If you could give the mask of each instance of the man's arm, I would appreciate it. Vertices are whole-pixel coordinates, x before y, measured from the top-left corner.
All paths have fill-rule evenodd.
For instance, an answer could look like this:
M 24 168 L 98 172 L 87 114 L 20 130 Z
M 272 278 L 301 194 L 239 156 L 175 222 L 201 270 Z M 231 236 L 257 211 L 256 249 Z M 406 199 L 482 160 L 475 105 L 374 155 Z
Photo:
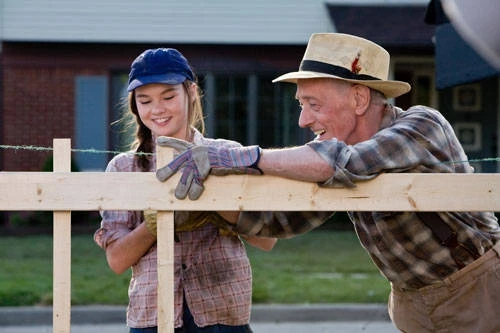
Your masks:
M 258 165 L 265 175 L 272 175 L 292 179 L 311 182 L 323 182 L 333 176 L 334 170 L 322 157 L 311 148 L 307 146 L 301 146 L 297 147 L 280 149 L 263 149 Z
M 241 211 L 235 230 L 235 231 L 242 235 L 265 237 L 290 238 L 310 231 L 318 227 L 327 221 L 335 212 L 315 211 L 278 211 L 274 212 L 268 211 Z
M 181 153 L 168 164 L 158 169 L 156 173 L 157 178 L 162 182 L 168 179 L 178 170 L 182 170 L 182 175 L 175 192 L 176 198 L 183 199 L 188 195 L 191 200 L 197 200 L 204 189 L 203 182 L 210 173 L 218 175 L 235 174 L 265 174 L 303 181 L 314 182 L 325 182 L 333 176 L 335 171 L 333 167 L 328 164 L 327 159 L 308 146 L 302 146 L 291 148 L 262 150 L 259 146 L 237 147 L 222 147 L 201 145 L 197 146 L 178 139 L 167 137 L 159 137 L 157 145 L 174 148 Z
M 272 249 L 276 242 L 276 238 L 290 238 L 310 231 L 318 227 L 327 221 L 335 212 L 315 211 L 278 211 L 274 212 L 270 211 L 257 211 L 227 212 L 218 212 L 218 216 L 223 217 L 219 221 L 221 225 L 230 225 L 237 224 L 230 228 L 240 235 L 250 244 L 261 249 L 268 251 Z

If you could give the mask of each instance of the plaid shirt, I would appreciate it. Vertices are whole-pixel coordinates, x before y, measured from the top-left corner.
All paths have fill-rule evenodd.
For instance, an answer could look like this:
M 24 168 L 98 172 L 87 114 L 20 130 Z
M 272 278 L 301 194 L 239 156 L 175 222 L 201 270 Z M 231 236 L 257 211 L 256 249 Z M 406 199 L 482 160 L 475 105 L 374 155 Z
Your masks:
M 177 232 L 177 239 L 174 246 L 174 279 L 175 327 L 182 327 L 183 299 L 185 297 L 197 325 L 204 326 L 217 324 L 234 325 L 244 325 L 249 323 L 252 292 L 252 280 L 251 269 L 244 245 L 238 237 L 230 236 L 220 236 L 218 227 L 209 223 L 193 231 Z M 156 244 L 132 267 L 132 275 L 129 287 L 129 304 L 127 314 L 127 326 L 136 328 L 157 326 L 157 249 Z M 102 211 L 101 228 L 96 231 L 94 238 L 98 245 L 105 249 L 110 243 L 127 234 L 142 222 L 142 212 L 128 211 Z M 114 157 L 108 165 L 106 172 L 140 172 L 134 162 L 134 154 L 126 153 Z M 206 139 L 197 131 L 195 137 L 195 144 L 236 145 L 233 141 Z M 153 164 L 150 171 L 155 170 Z
M 461 146 L 451 126 L 438 111 L 422 106 L 416 106 L 405 111 L 389 105 L 386 109 L 384 118 L 378 132 L 369 140 L 350 146 L 335 139 L 323 141 L 313 141 L 307 144 L 313 149 L 335 169 L 335 175 L 322 185 L 327 187 L 355 186 L 355 182 L 371 179 L 384 172 L 432 173 L 469 173 L 473 171 Z M 419 288 L 437 281 L 459 270 L 447 247 L 441 245 L 433 235 L 431 230 L 420 220 L 414 212 L 349 212 L 360 241 L 384 276 L 390 281 L 401 288 Z M 493 246 L 500 237 L 500 228 L 496 218 L 492 212 L 444 212 L 438 214 L 457 234 L 458 241 L 482 255 Z M 244 213 L 238 223 L 238 230 L 243 233 L 269 236 L 288 237 L 311 230 L 321 224 L 328 214 L 324 212 L 307 212 L 305 217 L 298 212 L 291 214 L 271 215 L 267 212 L 267 218 L 260 218 L 258 213 Z M 467 264 L 473 261 L 472 257 L 463 258 L 463 262 Z

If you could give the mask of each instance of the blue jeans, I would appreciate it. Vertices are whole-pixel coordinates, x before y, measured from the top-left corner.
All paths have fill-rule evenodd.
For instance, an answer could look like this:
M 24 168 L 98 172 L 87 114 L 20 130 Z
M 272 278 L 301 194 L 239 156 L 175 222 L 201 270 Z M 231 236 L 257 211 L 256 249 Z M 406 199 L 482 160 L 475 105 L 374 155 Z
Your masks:
M 201 328 L 197 327 L 188 329 L 183 327 L 175 329 L 175 333 L 250 333 L 252 332 L 249 325 L 237 326 L 231 326 L 221 325 L 217 324 L 219 325 L 214 325 Z M 130 328 L 130 333 L 157 333 L 157 327 L 152 327 L 150 328 Z
M 219 324 L 203 327 L 199 327 L 195 324 L 194 319 L 188 307 L 186 301 L 184 301 L 184 308 L 183 306 L 184 313 L 183 318 L 184 326 L 180 328 L 175 328 L 175 333 L 253 333 L 249 325 L 233 326 L 223 325 Z M 157 333 L 157 327 L 152 327 L 150 328 L 130 328 L 130 333 Z
M 157 327 L 151 327 L 149 328 L 130 328 L 130 333 L 157 333 Z

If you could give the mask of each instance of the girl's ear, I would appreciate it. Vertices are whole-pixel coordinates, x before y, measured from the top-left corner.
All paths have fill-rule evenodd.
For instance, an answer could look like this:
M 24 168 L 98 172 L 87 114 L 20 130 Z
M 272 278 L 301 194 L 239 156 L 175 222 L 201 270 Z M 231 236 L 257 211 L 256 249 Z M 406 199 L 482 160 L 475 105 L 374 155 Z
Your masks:
M 370 88 L 367 87 L 363 85 L 357 84 L 353 86 L 354 92 L 355 113 L 360 116 L 364 114 L 368 109 L 370 104 L 370 98 L 371 96 L 370 92 Z
M 193 82 L 189 84 L 189 88 L 190 103 L 194 103 L 195 102 L 198 95 L 197 85 Z

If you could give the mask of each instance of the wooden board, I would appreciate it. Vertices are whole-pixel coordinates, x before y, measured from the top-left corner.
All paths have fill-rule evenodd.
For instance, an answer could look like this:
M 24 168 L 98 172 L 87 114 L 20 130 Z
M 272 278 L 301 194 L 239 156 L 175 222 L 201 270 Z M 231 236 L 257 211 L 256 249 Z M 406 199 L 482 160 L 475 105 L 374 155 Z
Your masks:
M 25 210 L 97 210 L 101 209 L 126 210 L 142 210 L 146 208 L 162 210 L 307 210 L 344 211 L 348 210 L 367 211 L 409 211 L 414 210 L 427 211 L 480 211 L 487 210 L 500 211 L 500 174 L 383 174 L 373 180 L 361 183 L 354 189 L 336 188 L 323 188 L 315 184 L 268 176 L 233 175 L 220 177 L 210 176 L 205 183 L 205 192 L 197 201 L 177 200 L 173 194 L 179 175 L 164 183 L 159 182 L 153 173 L 111 173 L 89 172 L 74 173 L 62 172 L 0 172 L 0 210 L 8 211 Z

